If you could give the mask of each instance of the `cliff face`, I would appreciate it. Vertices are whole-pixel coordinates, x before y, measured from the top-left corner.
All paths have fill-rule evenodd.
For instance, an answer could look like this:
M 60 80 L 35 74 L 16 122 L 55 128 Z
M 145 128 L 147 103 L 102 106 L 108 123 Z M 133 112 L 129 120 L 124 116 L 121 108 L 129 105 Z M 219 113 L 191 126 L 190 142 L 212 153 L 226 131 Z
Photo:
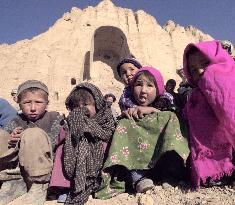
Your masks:
M 119 60 L 132 54 L 144 65 L 151 65 L 161 70 L 165 79 L 172 78 L 179 79 L 174 70 L 182 66 L 182 59 L 183 51 L 186 45 L 191 42 L 198 42 L 204 40 L 211 40 L 212 37 L 191 26 L 185 28 L 169 20 L 166 25 L 162 27 L 159 25 L 155 18 L 141 10 L 134 13 L 131 9 L 117 7 L 109 0 L 104 0 L 95 7 L 89 7 L 83 10 L 76 8 L 72 8 L 70 12 L 64 14 L 48 31 L 37 36 L 30 40 L 23 40 L 12 45 L 0 44 L 0 69 L 1 73 L 0 86 L 0 90 L 1 96 L 12 102 L 10 94 L 11 89 L 15 88 L 22 82 L 28 79 L 37 79 L 42 81 L 48 85 L 50 93 L 50 105 L 49 109 L 64 111 L 64 102 L 66 97 L 73 87 L 70 83 L 71 78 L 75 78 L 77 82 L 88 81 L 95 83 L 104 93 L 109 92 L 113 92 L 118 98 L 124 86 L 120 82 L 116 72 L 116 66 Z

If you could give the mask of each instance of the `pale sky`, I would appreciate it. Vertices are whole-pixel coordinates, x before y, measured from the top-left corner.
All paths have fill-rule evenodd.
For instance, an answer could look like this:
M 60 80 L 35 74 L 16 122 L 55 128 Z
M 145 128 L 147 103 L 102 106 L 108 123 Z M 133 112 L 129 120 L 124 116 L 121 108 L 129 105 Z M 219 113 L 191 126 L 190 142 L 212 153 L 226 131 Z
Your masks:
M 162 27 L 169 19 L 174 21 L 182 26 L 193 25 L 205 33 L 209 34 L 214 38 L 219 40 L 222 39 L 226 39 L 235 43 L 235 0 L 113 0 L 113 3 L 118 6 L 128 8 L 136 11 L 141 9 L 155 17 Z M 95 6 L 101 1 L 99 0 L 0 0 L 0 44 L 5 43 L 11 44 L 24 39 L 30 39 L 35 36 L 48 30 L 48 28 L 54 24 L 57 19 L 61 18 L 64 13 L 71 10 L 72 7 L 77 7 L 84 10 L 88 5 Z

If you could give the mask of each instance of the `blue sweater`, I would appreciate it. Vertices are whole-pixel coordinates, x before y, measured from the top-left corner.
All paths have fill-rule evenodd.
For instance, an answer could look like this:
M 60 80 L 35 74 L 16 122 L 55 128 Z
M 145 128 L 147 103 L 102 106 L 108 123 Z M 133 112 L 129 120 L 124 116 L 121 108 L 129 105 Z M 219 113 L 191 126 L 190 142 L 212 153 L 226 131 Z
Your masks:
M 5 100 L 6 99 L 0 98 L 0 128 L 2 128 L 12 119 L 17 115 L 17 111 Z

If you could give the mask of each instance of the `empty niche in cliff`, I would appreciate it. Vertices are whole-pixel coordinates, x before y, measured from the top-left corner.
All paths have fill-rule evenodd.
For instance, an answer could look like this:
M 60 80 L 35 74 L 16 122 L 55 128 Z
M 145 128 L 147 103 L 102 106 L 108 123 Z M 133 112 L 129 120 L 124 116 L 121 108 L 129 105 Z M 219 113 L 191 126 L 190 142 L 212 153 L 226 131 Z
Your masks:
M 130 56 L 130 52 L 126 37 L 122 30 L 116 27 L 110 26 L 102 26 L 97 29 L 94 34 L 93 39 L 93 48 L 91 48 L 91 55 L 89 55 L 93 58 L 91 60 L 92 62 L 90 70 L 94 69 L 98 72 L 101 72 L 103 76 L 104 77 L 108 76 L 113 75 L 116 80 L 120 80 L 116 70 L 117 65 L 123 58 L 128 57 Z
M 59 99 L 59 93 L 60 92 L 56 91 L 54 93 L 54 100 L 58 101 Z
M 76 85 L 76 79 L 75 78 L 71 78 L 71 82 L 70 80 L 71 85 Z

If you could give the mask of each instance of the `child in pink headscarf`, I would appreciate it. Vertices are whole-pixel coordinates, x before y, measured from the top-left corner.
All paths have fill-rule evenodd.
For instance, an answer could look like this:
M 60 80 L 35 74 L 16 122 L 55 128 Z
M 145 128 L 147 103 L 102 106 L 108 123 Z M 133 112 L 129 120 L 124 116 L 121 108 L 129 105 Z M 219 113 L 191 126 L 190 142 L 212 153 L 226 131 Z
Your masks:
M 129 119 L 121 119 L 115 130 L 109 150 L 108 156 L 104 166 L 104 172 L 111 174 L 110 185 L 106 182 L 106 192 L 104 189 L 98 193 L 98 198 L 107 198 L 107 195 L 113 195 L 117 192 L 119 192 L 122 186 L 122 192 L 125 188 L 118 182 L 125 181 L 126 187 L 131 186 L 136 192 L 141 193 L 145 192 L 153 187 L 153 181 L 160 181 L 164 182 L 174 178 L 174 181 L 183 180 L 187 177 L 187 171 L 185 168 L 185 162 L 189 153 L 187 137 L 187 132 L 183 130 L 179 120 L 174 112 L 166 111 L 159 111 L 157 104 L 161 97 L 164 93 L 165 89 L 162 75 L 157 69 L 150 67 L 143 67 L 134 75 L 131 84 L 131 93 L 133 101 L 137 106 L 129 109 L 125 116 Z M 105 174 L 103 179 L 107 178 Z
M 234 181 L 234 177 L 231 177 L 235 169 L 234 163 L 235 133 L 235 92 L 234 88 L 235 82 L 235 64 L 232 58 L 222 47 L 219 41 L 209 41 L 207 42 L 201 42 L 197 44 L 189 44 L 184 51 L 184 71 L 188 81 L 193 87 L 192 93 L 186 105 L 185 112 L 189 124 L 190 134 L 191 164 L 191 176 L 192 182 L 195 187 L 202 185 L 208 186 L 221 184 L 226 177 L 226 182 Z

